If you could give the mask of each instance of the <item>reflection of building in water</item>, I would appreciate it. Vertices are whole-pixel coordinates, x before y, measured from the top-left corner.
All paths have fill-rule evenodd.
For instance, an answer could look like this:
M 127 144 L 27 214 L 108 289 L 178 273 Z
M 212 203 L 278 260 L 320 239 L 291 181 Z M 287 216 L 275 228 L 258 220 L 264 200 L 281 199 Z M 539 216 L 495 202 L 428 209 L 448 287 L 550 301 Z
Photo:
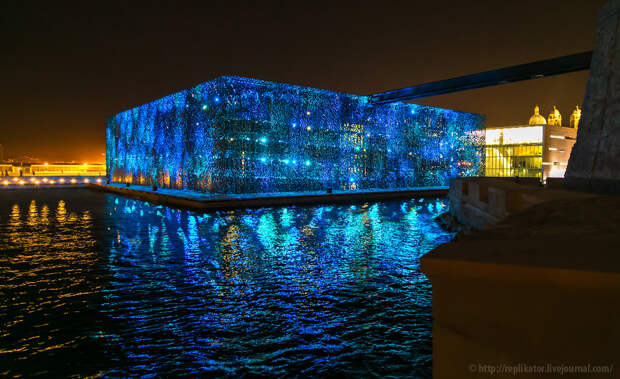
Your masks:
M 577 128 L 581 115 L 581 111 L 578 106 L 570 116 L 570 127 L 562 127 L 562 116 L 555 106 L 547 121 L 540 113 L 540 109 L 537 105 L 534 109 L 534 114 L 530 117 L 528 125 L 521 125 L 501 127 L 491 127 L 486 129 L 486 155 L 485 176 L 497 177 L 517 176 L 524 177 L 538 177 L 544 180 L 549 177 L 563 177 L 577 133 Z

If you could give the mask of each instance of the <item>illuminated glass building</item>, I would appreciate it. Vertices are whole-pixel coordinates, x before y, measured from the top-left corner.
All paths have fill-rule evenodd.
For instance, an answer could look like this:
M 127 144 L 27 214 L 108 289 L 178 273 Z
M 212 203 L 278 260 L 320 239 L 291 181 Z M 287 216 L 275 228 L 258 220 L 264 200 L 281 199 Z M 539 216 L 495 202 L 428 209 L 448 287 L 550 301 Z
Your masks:
M 572 114 L 570 118 L 570 127 L 562 127 L 562 116 L 555 107 L 548 118 L 549 122 L 539 113 L 539 108 L 537 105 L 529 121 L 529 125 L 524 125 L 490 128 L 486 129 L 485 164 L 485 176 L 498 177 L 537 177 L 545 180 L 549 177 L 563 177 L 572 148 L 575 142 L 581 112 L 578 107 Z
M 215 193 L 246 193 L 345 189 L 400 188 L 447 185 L 450 177 L 481 174 L 484 148 L 484 119 L 481 115 L 404 103 L 372 105 L 367 97 L 238 77 L 220 77 L 210 81 L 118 114 L 107 120 L 107 174 L 112 181 L 145 184 L 155 183 L 162 187 L 196 190 Z

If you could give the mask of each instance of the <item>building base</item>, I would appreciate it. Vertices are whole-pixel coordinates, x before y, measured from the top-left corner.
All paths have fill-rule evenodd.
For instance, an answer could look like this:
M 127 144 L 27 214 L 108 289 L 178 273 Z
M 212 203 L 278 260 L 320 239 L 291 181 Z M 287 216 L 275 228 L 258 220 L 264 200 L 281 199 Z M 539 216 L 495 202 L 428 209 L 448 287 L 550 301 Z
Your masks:
M 326 192 L 295 192 L 244 194 L 208 194 L 196 191 L 169 189 L 158 189 L 154 191 L 151 186 L 132 185 L 128 187 L 124 184 L 115 183 L 111 184 L 90 184 L 91 188 L 155 203 L 191 209 L 208 210 L 251 208 L 278 206 L 321 204 L 342 203 L 361 203 L 371 201 L 382 201 L 426 197 L 447 197 L 448 187 L 413 188 L 397 190 L 385 190 L 381 189 L 371 190 L 341 191 L 335 190 L 330 193 Z

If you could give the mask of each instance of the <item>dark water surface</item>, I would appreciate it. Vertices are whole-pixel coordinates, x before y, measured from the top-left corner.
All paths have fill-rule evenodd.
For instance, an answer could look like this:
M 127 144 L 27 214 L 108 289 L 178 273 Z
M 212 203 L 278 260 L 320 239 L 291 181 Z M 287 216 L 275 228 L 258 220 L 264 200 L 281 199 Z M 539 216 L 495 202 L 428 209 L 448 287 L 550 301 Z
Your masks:
M 431 220 L 445 207 L 442 199 L 415 200 L 346 206 L 289 207 L 204 214 L 170 208 L 85 189 L 60 190 L 24 190 L 0 192 L 0 376 L 152 376 L 240 376 L 244 375 L 285 376 L 431 376 L 431 308 L 430 283 L 419 271 L 419 256 L 452 237 Z

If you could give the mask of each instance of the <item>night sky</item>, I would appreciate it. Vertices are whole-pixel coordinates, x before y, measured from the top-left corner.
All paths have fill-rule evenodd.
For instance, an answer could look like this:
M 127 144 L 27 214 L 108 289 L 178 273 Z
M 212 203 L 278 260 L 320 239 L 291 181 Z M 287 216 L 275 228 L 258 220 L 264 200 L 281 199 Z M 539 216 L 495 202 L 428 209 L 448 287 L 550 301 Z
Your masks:
M 27 155 L 46 161 L 103 161 L 105 149 L 105 118 L 138 105 L 223 75 L 237 75 L 364 95 L 411 85 L 585 51 L 593 48 L 598 9 L 605 0 L 436 1 L 370 2 L 236 2 L 232 5 L 210 5 L 210 1 L 192 2 L 83 1 L 79 2 L 55 1 L 36 2 L 3 0 L 0 10 L 0 38 L 2 50 L 1 73 L 0 143 L 5 147 L 5 157 Z M 535 104 L 539 104 L 545 117 L 556 104 L 567 124 L 571 110 L 582 103 L 588 71 L 424 99 L 418 103 L 487 114 L 487 125 L 526 124 Z

